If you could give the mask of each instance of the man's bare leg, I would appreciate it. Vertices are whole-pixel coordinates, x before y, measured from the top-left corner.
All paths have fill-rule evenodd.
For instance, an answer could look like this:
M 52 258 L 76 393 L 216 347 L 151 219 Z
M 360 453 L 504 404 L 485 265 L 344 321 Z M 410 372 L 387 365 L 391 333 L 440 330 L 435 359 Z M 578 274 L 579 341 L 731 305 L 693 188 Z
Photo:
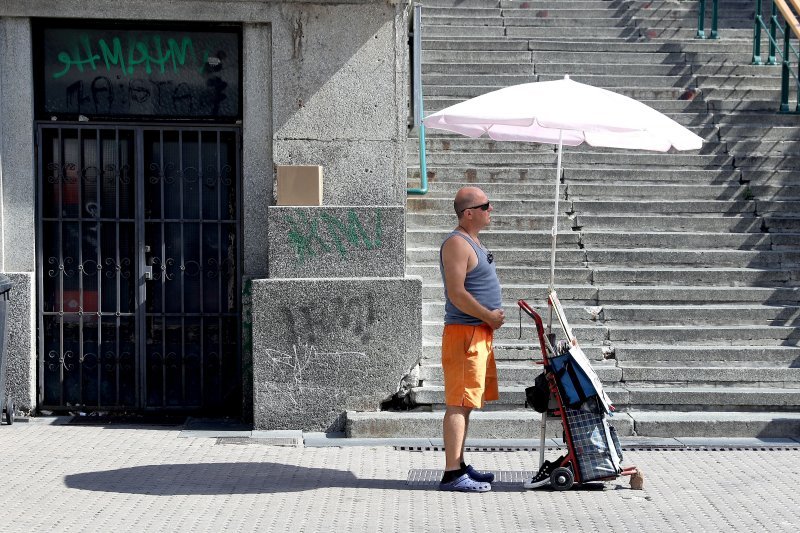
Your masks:
M 463 436 L 461 441 L 459 461 L 459 464 L 465 463 L 464 454 L 465 443 L 467 438 L 468 432 L 471 409 L 465 414 L 464 431 Z
M 443 421 L 443 437 L 445 449 L 445 471 L 459 470 L 463 454 L 463 447 L 466 437 L 466 432 L 468 425 L 468 419 L 472 408 L 456 406 L 447 406 Z

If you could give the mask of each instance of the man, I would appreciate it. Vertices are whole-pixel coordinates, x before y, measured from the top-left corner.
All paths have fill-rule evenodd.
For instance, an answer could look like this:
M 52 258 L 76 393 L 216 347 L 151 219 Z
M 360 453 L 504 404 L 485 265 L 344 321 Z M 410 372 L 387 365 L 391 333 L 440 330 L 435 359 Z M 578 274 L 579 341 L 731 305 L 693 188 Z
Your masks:
M 442 338 L 442 364 L 444 376 L 446 410 L 443 423 L 443 434 L 445 450 L 445 471 L 439 486 L 440 490 L 471 492 L 488 492 L 494 477 L 491 473 L 479 472 L 465 462 L 464 449 L 471 409 L 482 408 L 484 401 L 498 400 L 497 374 L 493 352 L 493 332 L 504 323 L 500 286 L 493 256 L 479 241 L 479 232 L 488 226 L 493 208 L 486 194 L 477 187 L 463 187 L 457 193 L 453 202 L 459 225 L 446 238 L 440 249 L 440 267 L 445 289 L 445 325 Z

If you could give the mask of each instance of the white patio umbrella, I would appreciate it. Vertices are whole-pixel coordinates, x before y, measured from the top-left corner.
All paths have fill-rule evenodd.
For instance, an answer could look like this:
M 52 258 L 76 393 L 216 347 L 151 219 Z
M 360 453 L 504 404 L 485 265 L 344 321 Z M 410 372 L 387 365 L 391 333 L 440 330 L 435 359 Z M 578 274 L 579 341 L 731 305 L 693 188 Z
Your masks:
M 696 150 L 702 146 L 703 139 L 663 114 L 638 101 L 618 93 L 576 82 L 566 76 L 563 80 L 529 83 L 503 88 L 454 105 L 433 114 L 423 120 L 426 127 L 449 131 L 475 138 L 485 135 L 494 140 L 558 144 L 549 290 L 554 291 L 555 261 L 562 145 L 577 146 L 584 143 L 596 147 L 608 147 L 666 152 L 673 148 L 677 150 Z M 548 330 L 552 322 L 552 314 L 548 324 Z

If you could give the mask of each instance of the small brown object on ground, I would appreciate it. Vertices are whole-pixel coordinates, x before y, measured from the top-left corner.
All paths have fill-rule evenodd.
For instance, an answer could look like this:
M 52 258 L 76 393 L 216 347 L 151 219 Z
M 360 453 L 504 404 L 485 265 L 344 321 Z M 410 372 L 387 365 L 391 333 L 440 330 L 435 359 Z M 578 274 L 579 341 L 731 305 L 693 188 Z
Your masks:
M 630 488 L 633 490 L 643 490 L 644 478 L 643 473 L 638 469 L 631 475 L 630 484 Z

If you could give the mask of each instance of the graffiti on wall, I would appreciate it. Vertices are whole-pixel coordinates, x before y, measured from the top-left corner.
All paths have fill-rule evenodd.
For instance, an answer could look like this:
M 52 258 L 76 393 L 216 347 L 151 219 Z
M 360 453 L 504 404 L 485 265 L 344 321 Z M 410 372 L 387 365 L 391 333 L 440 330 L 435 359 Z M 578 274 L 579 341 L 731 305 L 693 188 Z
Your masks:
M 352 386 L 352 382 L 360 378 L 359 369 L 368 367 L 367 353 L 354 351 L 323 351 L 313 344 L 294 344 L 286 351 L 269 348 L 265 349 L 266 361 L 271 365 L 270 380 L 281 384 L 281 391 L 286 394 L 291 404 L 297 408 L 303 407 L 303 401 L 323 398 L 332 405 L 343 403 L 352 392 L 348 385 Z
M 310 213 L 299 210 L 292 214 L 287 214 L 285 219 L 288 229 L 287 239 L 290 246 L 294 251 L 297 261 L 302 263 L 308 259 L 335 252 L 344 259 L 351 250 L 375 250 L 381 248 L 382 242 L 381 209 L 375 209 L 371 217 L 361 216 L 353 209 L 349 209 L 342 219 L 328 212 Z M 372 218 L 372 225 L 366 220 Z
M 289 331 L 290 338 L 301 344 L 318 344 L 327 340 L 333 335 L 348 335 L 359 339 L 366 344 L 371 338 L 370 328 L 378 321 L 378 313 L 374 294 L 369 293 L 362 295 L 348 297 L 344 296 L 338 296 L 310 304 L 283 308 Z

